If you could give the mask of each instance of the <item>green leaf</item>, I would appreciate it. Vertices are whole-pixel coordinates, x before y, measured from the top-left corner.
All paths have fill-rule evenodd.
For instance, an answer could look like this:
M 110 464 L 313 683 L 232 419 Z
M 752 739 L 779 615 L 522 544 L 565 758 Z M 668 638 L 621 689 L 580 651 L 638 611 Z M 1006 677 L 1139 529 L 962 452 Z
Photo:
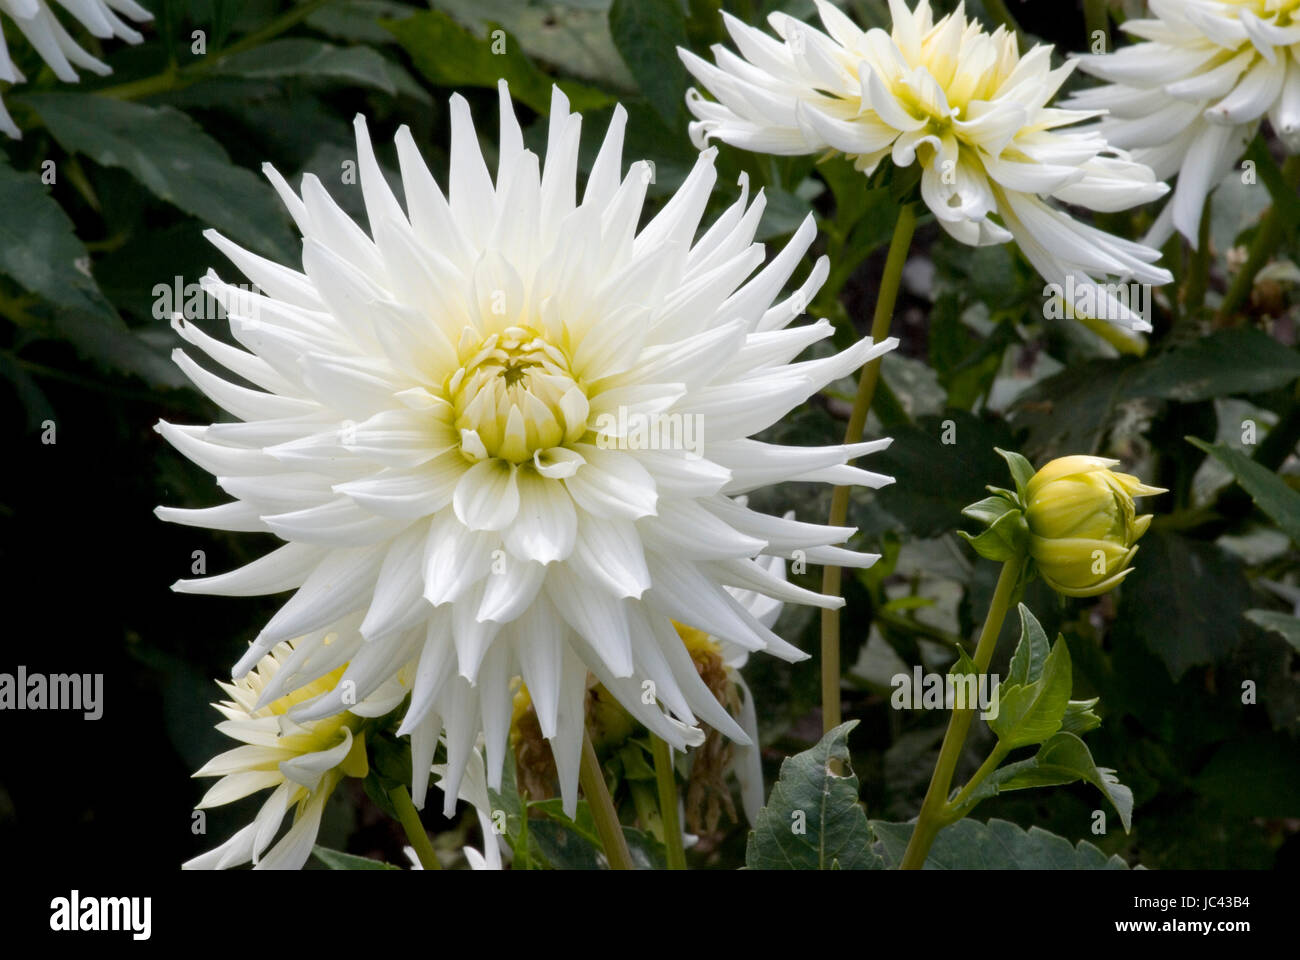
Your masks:
M 397 43 L 394 36 L 379 23 L 384 20 L 399 20 L 417 13 L 417 9 L 392 0 L 333 0 L 312 13 L 306 20 L 307 25 L 317 32 L 351 43 L 362 43 L 374 46 Z
M 1099 789 L 1118 813 L 1126 832 L 1130 831 L 1133 805 L 1132 790 L 1120 783 L 1113 769 L 1097 767 L 1086 744 L 1074 733 L 1060 732 L 1048 739 L 1033 758 L 1013 764 L 994 772 L 972 793 L 972 800 L 1007 791 L 1065 784 L 1081 780 L 1091 783 Z
M 1095 846 L 1085 841 L 1072 845 L 1069 840 L 1036 827 L 1026 830 L 1007 821 L 994 819 L 984 823 L 965 819 L 941 831 L 936 838 L 923 868 L 934 870 L 1065 870 L 1129 869 L 1124 860 L 1117 855 L 1108 857 Z M 894 868 L 900 863 L 914 827 L 913 823 L 889 823 L 872 820 L 871 825 L 887 867 Z
M 1093 710 L 1100 698 L 1092 698 L 1078 701 L 1072 700 L 1068 703 L 1061 727 L 1061 731 L 1079 735 L 1100 727 L 1101 719 Z
M 958 648 L 958 654 L 957 659 L 949 669 L 948 673 L 958 677 L 963 676 L 972 675 L 978 678 L 980 672 L 972 659 L 967 653 L 964 648 Z
M 1036 682 L 1041 677 L 1050 652 L 1050 643 L 1040 623 L 1026 605 L 1022 603 L 1017 606 L 1021 624 L 1021 634 L 1009 666 L 1005 683 L 1024 685 Z
M 1294 818 L 1300 811 L 1300 756 L 1292 737 L 1276 733 L 1255 731 L 1221 745 L 1195 777 L 1195 787 L 1222 806 L 1232 817 Z
M 1005 460 L 1011 473 L 1017 492 L 1024 503 L 1025 488 L 1035 471 L 1030 461 L 1017 452 L 995 448 L 996 452 Z
M 530 831 L 542 856 L 554 869 L 601 869 L 607 865 L 599 857 L 602 846 L 589 806 L 585 800 L 579 800 L 574 821 L 564 816 L 562 801 L 559 797 L 529 803 L 529 810 L 539 809 L 547 813 L 547 819 L 529 819 Z M 647 833 L 631 827 L 622 826 L 635 869 L 667 869 L 666 853 L 662 844 Z
M 1028 530 L 1023 514 L 1017 509 L 1012 509 L 1004 513 L 980 534 L 972 536 L 964 531 L 958 531 L 982 557 L 998 562 L 1006 562 L 1024 554 L 1027 542 Z
M 250 79 L 315 78 L 380 90 L 393 97 L 398 91 L 393 75 L 401 69 L 369 46 L 339 47 L 316 40 L 304 38 L 286 38 L 272 41 L 223 59 L 218 64 L 216 72 Z
M 546 863 L 530 829 L 531 823 L 524 815 L 524 803 L 518 788 L 516 778 L 516 764 L 513 747 L 507 747 L 507 753 L 503 765 L 501 789 L 497 791 L 488 786 L 487 790 L 491 812 L 490 819 L 496 822 L 499 812 L 504 812 L 505 829 L 503 834 L 514 855 L 513 865 L 515 869 L 528 869 Z
M 518 0 L 434 0 L 429 4 L 452 15 L 463 25 L 482 35 L 489 23 L 498 24 L 518 40 L 527 56 L 534 61 L 560 67 L 565 75 L 630 92 L 636 90 L 636 83 L 629 73 L 615 46 L 609 30 L 608 15 L 610 0 L 562 0 L 558 2 L 537 3 Z
M 872 468 L 895 477 L 897 482 L 875 492 L 876 501 L 917 536 L 926 538 L 946 535 L 962 524 L 962 509 L 988 495 L 985 486 L 990 479 L 1004 475 L 1002 462 L 994 452 L 994 447 L 1012 443 L 1011 433 L 1001 421 L 979 417 L 963 411 L 945 410 L 942 414 L 917 417 L 915 423 L 891 429 L 894 441 L 888 449 L 874 455 Z M 952 436 L 956 443 L 943 443 L 944 436 Z
M 1263 393 L 1292 383 L 1300 374 L 1300 354 L 1259 330 L 1242 327 L 1222 330 L 1197 338 L 1187 345 L 1155 355 L 1138 365 L 1127 380 L 1124 391 L 1127 398 L 1156 397 L 1188 403 L 1229 395 Z
M 551 79 L 530 62 L 515 39 L 503 32 L 497 37 L 479 37 L 462 27 L 446 14 L 439 11 L 428 11 L 400 20 L 383 21 L 383 25 L 392 32 L 420 72 L 434 84 L 446 87 L 483 87 L 495 89 L 499 79 L 506 79 L 512 97 L 543 115 L 549 113 L 552 83 L 557 83 L 569 99 L 571 109 L 576 112 L 590 111 L 613 103 L 613 98 L 604 92 L 572 81 Z M 503 52 L 494 53 L 494 46 Z
M 866 816 L 858 800 L 858 779 L 849 766 L 848 734 L 858 723 L 855 719 L 832 729 L 813 748 L 783 760 L 779 777 L 750 834 L 746 854 L 746 866 L 751 869 L 870 869 L 879 866 L 871 849 Z M 831 762 L 837 761 L 846 774 L 832 773 Z
M 59 307 L 82 311 L 110 326 L 125 329 L 113 308 L 100 291 L 90 272 L 90 256 L 74 232 L 73 224 L 35 173 L 19 173 L 0 158 L 0 271 L 28 291 Z
M 677 53 L 677 47 L 687 47 L 686 23 L 683 10 L 679 0 L 613 0 L 609 13 L 610 31 L 618 51 L 646 98 L 669 129 L 680 129 L 685 111 L 684 97 L 688 84 L 687 72 Z
M 1039 678 L 1026 684 L 1005 681 L 1000 685 L 995 715 L 988 720 L 989 725 L 1004 746 L 1014 748 L 1043 742 L 1059 730 L 1068 704 L 1071 690 L 1071 669 L 1068 648 L 1063 640 L 1059 638 L 1045 659 Z
M 998 520 L 1009 511 L 1018 509 L 1016 505 L 1005 496 L 1001 495 L 995 495 L 983 499 L 969 505 L 962 510 L 962 515 L 975 520 L 985 525 L 990 525 Z
M 1190 435 L 1186 440 L 1202 451 L 1213 456 L 1229 470 L 1240 485 L 1251 497 L 1256 506 L 1267 515 L 1294 541 L 1300 544 L 1300 495 L 1276 474 L 1239 452 L 1224 445 L 1212 445 Z
M 1070 364 L 1063 370 L 1034 384 L 1017 397 L 1008 412 L 1008 420 L 1017 431 L 1025 431 L 1025 439 L 1020 448 L 1042 461 L 1055 457 L 1091 449 L 1111 423 L 1118 403 L 1124 399 L 1123 390 L 1126 372 L 1134 361 L 1127 359 L 1092 359 Z
M 185 114 L 168 106 L 156 107 L 82 94 L 48 93 L 24 95 L 21 99 L 39 113 L 50 132 L 65 150 L 84 154 L 102 166 L 124 168 L 155 195 L 261 253 L 287 258 L 297 249 L 282 205 L 271 187 L 250 171 L 232 164 L 223 147 Z
M 1250 590 L 1239 561 L 1215 545 L 1154 529 L 1147 533 L 1133 562 L 1134 569 L 1124 581 L 1113 634 L 1115 646 L 1127 643 L 1145 646 L 1162 659 L 1175 682 L 1192 666 L 1217 662 L 1227 657 L 1237 646 L 1241 632 L 1241 612 L 1250 606 Z
M 1249 620 L 1264 629 L 1279 635 L 1285 639 L 1291 646 L 1300 652 L 1300 617 L 1276 611 L 1264 609 L 1252 609 L 1245 611 L 1244 616 Z
M 315 845 L 312 852 L 315 857 L 332 870 L 400 870 L 401 868 L 392 864 Z

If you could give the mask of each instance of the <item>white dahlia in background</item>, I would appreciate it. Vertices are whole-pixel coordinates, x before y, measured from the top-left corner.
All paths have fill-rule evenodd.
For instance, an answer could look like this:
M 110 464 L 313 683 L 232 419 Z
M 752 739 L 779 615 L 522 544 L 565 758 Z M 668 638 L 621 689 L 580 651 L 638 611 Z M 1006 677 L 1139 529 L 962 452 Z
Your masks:
M 1290 153 L 1300 152 L 1300 0 L 1150 0 L 1153 19 L 1129 19 L 1121 28 L 1144 41 L 1107 54 L 1079 56 L 1081 69 L 1111 83 L 1074 94 L 1070 106 L 1110 112 L 1099 124 L 1101 133 L 1114 145 L 1132 150 L 1135 159 L 1150 165 L 1162 179 L 1178 175 L 1173 196 L 1147 238 L 1150 243 L 1161 244 L 1177 229 L 1195 247 L 1205 199 L 1237 162 L 1265 116 Z
M 0 0 L 0 13 L 8 16 L 61 81 L 77 82 L 78 78 L 74 65 L 101 75 L 111 74 L 111 68 L 79 46 L 52 12 L 48 0 Z M 59 4 L 95 37 L 105 39 L 114 37 L 132 44 L 139 44 L 143 37 L 116 14 L 122 14 L 139 23 L 154 19 L 150 12 L 131 0 L 58 0 Z M 3 34 L 3 18 L 0 18 L 0 82 L 16 84 L 26 79 L 11 58 Z M 22 136 L 0 100 L 0 130 L 14 138 Z
M 866 175 L 887 158 L 899 167 L 921 164 L 921 197 L 945 231 L 970 246 L 1016 242 L 1044 279 L 1064 290 L 1091 291 L 1100 318 L 1134 330 L 1150 329 L 1146 322 L 1096 279 L 1109 277 L 1155 284 L 1170 282 L 1170 273 L 1153 265 L 1160 253 L 1079 222 L 1045 197 L 1097 211 L 1122 210 L 1158 197 L 1168 190 L 1147 167 L 1119 154 L 1095 131 L 1059 129 L 1096 115 L 1046 106 L 1074 67 L 1051 68 L 1051 47 L 1039 45 L 1021 58 L 1014 35 L 1001 27 L 991 35 L 965 17 L 963 7 L 935 23 L 927 0 L 910 12 L 902 0 L 889 0 L 894 29 L 863 31 L 829 1 L 816 0 L 827 34 L 779 12 L 768 17 L 780 40 L 723 14 L 740 56 L 719 45 L 712 48 L 717 66 L 680 49 L 685 66 L 718 101 L 709 101 L 692 88 L 686 99 L 697 120 L 689 128 L 698 147 L 715 138 L 746 150 L 775 154 L 805 154 L 830 150 L 842 152 Z
M 206 809 L 236 801 L 261 790 L 274 788 L 253 821 L 219 846 L 185 863 L 182 869 L 224 869 L 252 861 L 255 869 L 300 869 L 307 860 L 314 845 L 326 801 L 344 776 L 365 777 L 368 767 L 362 724 L 365 718 L 388 714 L 405 696 L 408 689 L 394 679 L 365 700 L 331 716 L 299 724 L 287 717 L 292 706 L 335 687 L 344 671 L 342 665 L 298 688 L 292 695 L 276 697 L 274 691 L 284 684 L 282 674 L 296 670 L 309 644 L 280 642 L 250 673 L 232 683 L 217 682 L 232 699 L 214 705 L 226 718 L 216 729 L 243 744 L 215 757 L 195 773 L 194 777 L 221 777 L 195 808 Z M 294 812 L 292 824 L 277 843 L 267 850 L 290 810 Z M 332 644 L 335 637 L 324 637 L 325 644 Z M 270 692 L 271 702 L 260 706 Z
M 360 178 L 371 234 L 346 217 L 314 176 L 304 176 L 300 196 L 270 167 L 266 169 L 305 238 L 301 271 L 262 259 L 212 231 L 207 235 L 263 293 L 249 295 L 209 274 L 204 285 L 230 312 L 234 348 L 178 319 L 181 336 L 254 387 L 224 381 L 178 350 L 175 359 L 205 393 L 243 422 L 157 428 L 178 450 L 212 473 L 233 501 L 204 510 L 159 509 L 166 520 L 221 529 L 272 532 L 288 543 L 233 573 L 175 584 L 183 592 L 242 596 L 295 590 L 234 669 L 239 677 L 276 643 L 348 620 L 359 628 L 307 657 L 301 676 L 343 661 L 357 699 L 411 663 L 414 689 L 399 732 L 412 735 L 413 769 L 427 772 L 441 731 L 446 742 L 448 811 L 478 732 L 484 731 L 489 783 L 498 786 L 512 711 L 511 679 L 521 673 L 555 756 L 566 809 L 575 810 L 587 673 L 591 671 L 641 723 L 679 750 L 702 739 L 695 715 L 743 743 L 745 735 L 701 681 L 671 622 L 676 619 L 745 648 L 797 660 L 806 655 L 774 635 L 725 590 L 729 585 L 804 604 L 843 604 L 776 579 L 753 558 L 764 554 L 863 567 L 876 558 L 836 547 L 854 532 L 764 515 L 737 503 L 735 495 L 787 479 L 880 487 L 891 480 L 845 464 L 889 441 L 822 447 L 781 447 L 749 439 L 816 392 L 896 345 L 863 341 L 837 355 L 790 362 L 833 331 L 827 320 L 787 329 L 827 275 L 824 257 L 792 297 L 772 305 L 815 237 L 811 216 L 770 264 L 753 238 L 765 201 L 741 184 L 741 198 L 696 237 L 715 178 L 714 151 L 705 152 L 671 201 L 639 229 L 651 167 L 642 161 L 620 175 L 625 112 L 617 108 L 580 200 L 575 190 L 581 120 L 554 91 L 545 166 L 527 149 L 503 83 L 496 182 L 484 163 L 466 100 L 453 96 L 449 195 L 443 196 L 404 126 L 397 135 L 405 211 L 379 170 L 363 120 L 357 119 Z M 290 711 L 302 722 L 338 713 L 341 686 Z M 417 773 L 412 798 L 422 804 L 428 780 Z M 642 699 L 649 680 L 659 703 Z

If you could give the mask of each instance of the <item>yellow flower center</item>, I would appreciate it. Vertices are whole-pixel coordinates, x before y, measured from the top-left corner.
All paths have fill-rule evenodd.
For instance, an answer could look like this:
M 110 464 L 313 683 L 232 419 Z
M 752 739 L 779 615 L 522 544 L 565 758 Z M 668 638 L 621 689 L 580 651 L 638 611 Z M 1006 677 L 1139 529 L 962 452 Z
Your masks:
M 579 440 L 587 430 L 588 398 L 572 373 L 566 355 L 531 327 L 513 326 L 461 347 L 462 364 L 446 385 L 454 412 L 454 426 L 461 432 L 462 452 L 471 461 L 496 458 L 522 464 L 536 452 Z
M 1226 0 L 1226 2 L 1249 10 L 1261 19 L 1271 23 L 1275 26 L 1282 27 L 1293 25 L 1297 16 L 1300 12 L 1300 0 Z

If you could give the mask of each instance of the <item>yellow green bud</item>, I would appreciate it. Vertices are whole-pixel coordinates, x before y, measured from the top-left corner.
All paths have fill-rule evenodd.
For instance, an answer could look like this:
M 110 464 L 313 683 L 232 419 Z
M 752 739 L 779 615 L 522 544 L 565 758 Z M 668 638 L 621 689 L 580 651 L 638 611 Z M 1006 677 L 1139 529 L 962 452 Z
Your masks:
M 1136 477 L 1111 470 L 1119 461 L 1081 455 L 1059 458 L 1048 463 L 1030 478 L 1024 488 L 1025 516 L 1029 531 L 1029 552 L 1045 581 L 1060 594 L 1076 597 L 1096 596 L 1113 588 L 1131 571 L 1130 563 L 1137 549 L 1136 542 L 1151 524 L 1151 515 L 1137 516 L 1133 498 L 1166 492 L 1162 489 L 1145 485 Z

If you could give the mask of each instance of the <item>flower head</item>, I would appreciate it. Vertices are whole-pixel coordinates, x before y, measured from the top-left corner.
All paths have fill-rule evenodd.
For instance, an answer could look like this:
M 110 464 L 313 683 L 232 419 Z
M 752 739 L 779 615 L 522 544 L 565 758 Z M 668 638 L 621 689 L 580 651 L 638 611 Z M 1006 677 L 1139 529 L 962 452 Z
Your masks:
M 726 588 L 737 587 L 786 601 L 837 606 L 843 601 L 788 585 L 754 558 L 800 554 L 806 560 L 862 567 L 876 558 L 839 548 L 854 531 L 763 515 L 735 499 L 749 490 L 786 480 L 883 485 L 891 480 L 846 463 L 889 442 L 791 448 L 748 439 L 826 385 L 895 346 L 862 341 L 841 353 L 791 361 L 833 331 L 828 321 L 789 327 L 828 273 L 824 257 L 792 297 L 772 304 L 815 237 L 811 216 L 770 264 L 753 238 L 765 202 L 741 181 L 739 200 L 701 233 L 699 225 L 715 179 L 714 150 L 705 151 L 674 197 L 642 227 L 639 220 L 652 169 L 642 162 L 621 173 L 625 111 L 617 109 L 580 198 L 575 187 L 581 119 L 555 90 L 544 164 L 527 148 L 503 82 L 497 171 L 488 173 L 465 99 L 453 96 L 449 193 L 436 185 L 405 126 L 396 134 L 405 210 L 379 169 L 363 119 L 357 119 L 359 169 L 370 234 L 351 221 L 310 174 L 297 195 L 275 170 L 266 170 L 304 236 L 301 270 L 270 263 L 211 231 L 208 236 L 264 293 L 248 295 L 210 274 L 204 285 L 229 312 L 234 348 L 178 320 L 180 336 L 256 388 L 226 382 L 178 350 L 176 360 L 202 390 L 243 422 L 158 428 L 182 453 L 213 473 L 233 501 L 206 510 L 159 509 L 164 520 L 223 529 L 273 532 L 287 543 L 241 570 L 174 586 L 184 592 L 236 595 L 297 591 L 270 620 L 234 672 L 240 677 L 274 644 L 304 634 L 302 676 L 348 661 L 339 685 L 289 710 L 299 723 L 338 714 L 345 681 L 361 699 L 409 664 L 413 691 L 399 733 L 412 735 L 413 769 L 427 771 L 441 733 L 447 749 L 447 810 L 480 730 L 490 785 L 498 788 L 511 718 L 511 679 L 522 674 L 553 752 L 567 809 L 575 808 L 584 701 L 589 670 L 639 722 L 680 750 L 703 739 L 695 721 L 717 708 L 671 625 L 681 621 L 739 646 L 795 660 L 805 656 L 753 616 Z M 743 743 L 743 730 L 719 716 L 720 730 Z M 421 805 L 427 779 L 417 775 L 411 797 Z M 659 702 L 645 703 L 644 682 L 651 681 Z
M 296 723 L 287 716 L 293 706 L 333 689 L 345 671 L 342 665 L 305 683 L 290 694 L 276 697 L 286 677 L 296 671 L 303 659 L 292 642 L 280 643 L 250 672 L 233 683 L 218 682 L 231 699 L 214 705 L 227 719 L 216 726 L 220 732 L 244 744 L 217 756 L 195 773 L 194 777 L 221 777 L 195 808 L 205 809 L 230 803 L 263 789 L 273 789 L 253 821 L 218 847 L 185 863 L 183 869 L 223 869 L 252 861 L 255 869 L 300 869 L 311 853 L 326 800 L 345 776 L 364 777 L 368 769 L 363 726 L 365 716 L 379 716 L 392 710 L 408 692 L 396 681 L 352 708 L 318 720 Z M 290 810 L 295 812 L 292 826 L 275 845 L 267 849 Z M 259 707 L 269 692 L 274 699 Z
M 1080 56 L 1081 69 L 1111 83 L 1074 94 L 1069 105 L 1109 113 L 1100 123 L 1100 132 L 1114 145 L 1133 150 L 1134 158 L 1151 166 L 1162 179 L 1178 174 L 1174 194 L 1147 240 L 1159 246 L 1177 229 L 1195 247 L 1205 199 L 1235 164 L 1265 116 L 1291 153 L 1300 152 L 1300 0 L 1150 0 L 1151 19 L 1126 20 L 1122 29 L 1143 41 L 1111 53 Z
M 697 119 L 690 131 L 699 146 L 713 137 L 749 150 L 778 154 L 840 151 L 868 175 L 887 157 L 899 168 L 921 165 L 920 196 L 945 230 L 964 244 L 983 245 L 1015 241 L 1045 280 L 1060 287 L 1094 289 L 1098 317 L 1139 331 L 1150 326 L 1094 278 L 1113 277 L 1158 284 L 1170 281 L 1170 273 L 1153 265 L 1159 252 L 1077 222 L 1047 197 L 1102 212 L 1125 209 L 1163 195 L 1167 189 L 1148 168 L 1116 153 L 1097 132 L 1061 130 L 1095 114 L 1047 106 L 1074 66 L 1050 67 L 1051 47 L 1040 45 L 1021 57 L 1015 35 L 1000 27 L 991 35 L 964 15 L 964 5 L 935 23 L 928 0 L 909 10 L 902 0 L 890 0 L 893 30 L 862 30 L 827 0 L 816 0 L 826 33 L 778 12 L 768 18 L 779 40 L 723 14 L 741 56 L 715 45 L 716 67 L 685 50 L 679 51 L 687 67 L 718 102 L 710 102 L 692 89 L 687 102 Z
M 1058 458 L 1045 465 L 1028 480 L 1024 493 L 1029 552 L 1045 581 L 1056 591 L 1068 596 L 1087 597 L 1105 593 L 1120 583 L 1132 568 L 1128 566 L 1137 550 L 1136 542 L 1150 526 L 1152 515 L 1137 516 L 1133 497 L 1163 493 L 1163 489 L 1145 485 L 1134 476 L 1113 471 L 1117 460 L 1081 455 Z
M 58 78 L 65 82 L 76 82 L 78 78 L 74 65 L 101 75 L 112 73 L 111 68 L 78 45 L 54 15 L 47 0 L 0 0 L 0 13 L 8 16 Z M 97 39 L 115 37 L 132 44 L 139 44 L 143 37 L 117 15 L 122 14 L 137 22 L 152 21 L 152 14 L 132 0 L 58 0 L 59 4 Z M 16 84 L 26 79 L 11 59 L 3 34 L 3 21 L 0 19 L 0 82 Z M 0 100 L 0 130 L 14 138 L 22 136 Z

